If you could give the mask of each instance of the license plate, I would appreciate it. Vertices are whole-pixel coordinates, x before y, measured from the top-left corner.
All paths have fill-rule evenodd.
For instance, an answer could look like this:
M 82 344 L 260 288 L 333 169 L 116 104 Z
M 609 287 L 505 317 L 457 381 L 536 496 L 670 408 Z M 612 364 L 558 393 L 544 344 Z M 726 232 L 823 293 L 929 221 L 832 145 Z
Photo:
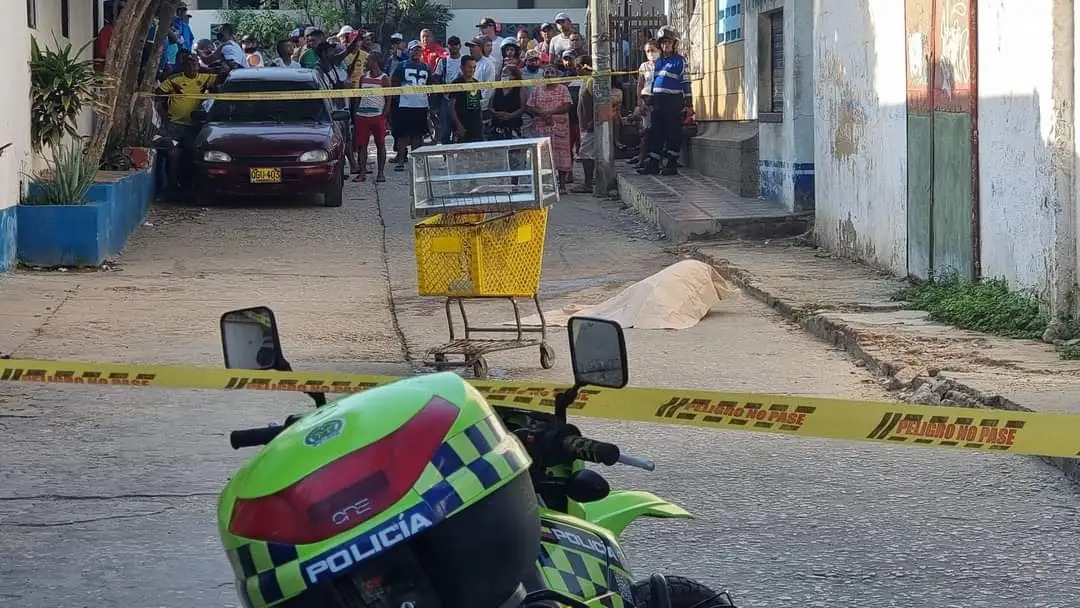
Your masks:
M 281 168 L 252 168 L 250 171 L 250 183 L 281 183 L 282 179 Z

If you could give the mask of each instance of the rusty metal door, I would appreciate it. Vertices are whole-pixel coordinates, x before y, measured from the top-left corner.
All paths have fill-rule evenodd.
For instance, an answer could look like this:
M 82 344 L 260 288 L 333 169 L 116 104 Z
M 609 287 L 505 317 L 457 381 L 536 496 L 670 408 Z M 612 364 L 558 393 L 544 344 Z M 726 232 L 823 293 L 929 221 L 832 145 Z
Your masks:
M 907 206 L 908 264 L 909 274 L 922 278 L 945 277 L 972 279 L 979 275 L 976 70 L 976 0 L 905 0 L 907 67 L 907 157 L 908 165 Z

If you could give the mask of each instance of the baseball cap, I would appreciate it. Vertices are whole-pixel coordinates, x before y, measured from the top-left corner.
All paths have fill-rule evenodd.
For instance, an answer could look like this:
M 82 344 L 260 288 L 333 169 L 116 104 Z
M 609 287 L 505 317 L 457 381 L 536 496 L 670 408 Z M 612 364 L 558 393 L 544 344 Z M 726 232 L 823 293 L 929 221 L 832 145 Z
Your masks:
M 505 38 L 501 44 L 500 48 L 504 48 L 508 46 L 512 46 L 520 48 L 516 40 L 512 38 Z
M 546 22 L 542 24 L 541 23 L 540 30 L 548 30 L 553 28 L 554 26 L 550 23 L 546 23 Z
M 537 59 L 538 60 L 540 59 L 540 55 L 539 51 L 533 49 L 526 52 L 524 56 L 525 60 Z
M 484 17 L 479 23 L 476 27 L 496 26 L 496 20 L 490 17 Z
M 391 41 L 392 40 L 399 40 L 399 41 L 404 39 L 403 35 L 400 33 L 395 33 L 390 36 Z
M 566 13 L 561 12 L 556 14 L 553 20 L 557 23 L 561 21 L 572 21 Z
M 479 36 L 465 42 L 465 46 L 481 46 L 488 41 L 486 37 Z
M 414 49 L 422 46 L 421 42 L 418 40 L 413 40 L 408 43 L 408 47 L 407 47 L 410 51 Z
M 299 38 L 301 35 L 301 31 L 299 28 L 295 28 L 297 29 L 294 29 L 290 32 L 289 37 L 295 39 L 295 38 Z
M 313 26 L 309 26 L 304 29 L 304 35 L 307 36 L 311 35 L 313 32 L 317 31 L 318 28 L 317 28 Z
M 339 37 L 354 33 L 354 29 L 348 25 L 343 25 L 340 30 L 337 34 Z
M 564 58 L 569 57 L 574 57 L 575 55 L 574 51 L 568 49 L 563 52 L 561 56 Z

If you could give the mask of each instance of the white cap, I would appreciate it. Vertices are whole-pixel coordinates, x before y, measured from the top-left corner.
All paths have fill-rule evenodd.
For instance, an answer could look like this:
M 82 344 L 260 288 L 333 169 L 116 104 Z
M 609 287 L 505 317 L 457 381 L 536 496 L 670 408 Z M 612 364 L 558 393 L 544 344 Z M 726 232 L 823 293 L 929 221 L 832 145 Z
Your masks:
M 421 47 L 422 43 L 418 40 L 413 40 L 408 43 L 408 50 L 413 50 L 414 48 Z
M 560 21 L 571 21 L 570 17 L 565 13 L 561 12 L 555 15 L 554 20 L 556 23 Z
M 402 34 L 400 33 L 395 33 L 390 36 L 391 41 L 392 40 L 403 40 L 404 38 Z
M 354 29 L 348 25 L 344 25 L 340 30 L 337 35 L 339 37 L 346 36 L 346 35 L 354 33 Z

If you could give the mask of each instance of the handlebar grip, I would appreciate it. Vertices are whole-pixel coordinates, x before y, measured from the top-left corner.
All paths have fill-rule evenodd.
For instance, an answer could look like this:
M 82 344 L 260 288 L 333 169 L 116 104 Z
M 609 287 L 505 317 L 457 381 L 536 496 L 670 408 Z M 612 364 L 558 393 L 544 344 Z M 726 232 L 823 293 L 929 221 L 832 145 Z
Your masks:
M 567 453 L 581 460 L 608 465 L 613 465 L 618 462 L 620 455 L 620 448 L 613 444 L 598 441 L 579 436 L 568 436 L 563 439 L 562 446 Z
M 230 444 L 234 450 L 249 447 L 263 446 L 267 444 L 284 431 L 286 427 L 282 426 L 270 426 L 232 431 L 230 434 Z

